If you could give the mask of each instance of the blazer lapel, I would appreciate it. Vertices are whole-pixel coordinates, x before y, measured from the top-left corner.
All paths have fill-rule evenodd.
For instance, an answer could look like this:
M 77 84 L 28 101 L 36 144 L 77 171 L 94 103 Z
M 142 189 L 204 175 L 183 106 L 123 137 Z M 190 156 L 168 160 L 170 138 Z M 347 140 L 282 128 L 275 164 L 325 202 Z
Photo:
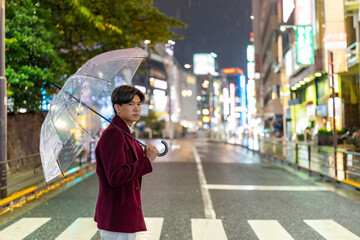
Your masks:
M 115 115 L 112 121 L 115 125 L 119 127 L 127 133 L 131 135 L 132 135 L 130 131 L 128 126 L 127 125 L 119 116 Z M 137 151 L 136 144 L 135 140 L 125 134 L 125 138 L 130 145 L 133 152 L 136 160 L 139 159 L 138 156 Z

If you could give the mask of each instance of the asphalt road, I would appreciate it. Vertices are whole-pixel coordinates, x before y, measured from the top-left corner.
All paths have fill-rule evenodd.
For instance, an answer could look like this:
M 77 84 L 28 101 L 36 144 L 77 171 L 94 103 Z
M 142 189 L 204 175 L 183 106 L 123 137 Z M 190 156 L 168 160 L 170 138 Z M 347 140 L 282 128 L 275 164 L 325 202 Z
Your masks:
M 153 165 L 153 172 L 143 178 L 142 197 L 143 209 L 149 231 L 138 235 L 137 239 L 159 239 L 210 240 L 237 239 L 286 240 L 290 239 L 303 240 L 321 239 L 338 240 L 360 240 L 360 192 L 334 183 L 323 182 L 319 179 L 267 160 L 239 146 L 195 140 L 169 140 L 170 151 L 165 157 L 159 158 Z M 69 184 L 29 202 L 13 211 L 0 216 L 0 239 L 101 239 L 92 220 L 98 192 L 97 174 L 90 173 Z M 159 144 L 159 140 L 152 143 Z

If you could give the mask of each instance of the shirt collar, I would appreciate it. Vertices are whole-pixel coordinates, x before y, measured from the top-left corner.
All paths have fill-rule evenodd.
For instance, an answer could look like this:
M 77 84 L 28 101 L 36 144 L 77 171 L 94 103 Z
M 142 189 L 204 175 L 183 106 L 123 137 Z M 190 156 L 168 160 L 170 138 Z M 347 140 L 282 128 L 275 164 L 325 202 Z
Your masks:
M 130 126 L 128 126 L 129 129 L 132 134 L 134 131 L 134 129 Z

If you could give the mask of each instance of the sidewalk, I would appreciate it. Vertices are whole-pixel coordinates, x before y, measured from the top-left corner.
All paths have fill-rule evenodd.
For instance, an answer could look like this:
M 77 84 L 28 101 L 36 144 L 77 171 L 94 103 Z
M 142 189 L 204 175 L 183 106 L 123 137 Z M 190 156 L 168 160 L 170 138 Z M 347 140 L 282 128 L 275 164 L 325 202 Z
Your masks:
M 21 206 L 28 201 L 37 198 L 43 194 L 58 188 L 59 187 L 78 178 L 95 169 L 95 163 L 87 163 L 77 167 L 72 168 L 65 172 L 64 171 L 64 176 L 60 176 L 48 183 L 44 182 L 44 177 L 42 173 L 37 177 L 30 180 L 26 178 L 29 173 L 22 173 L 16 178 L 23 179 L 23 183 L 16 184 L 12 189 L 17 192 L 12 192 L 12 194 L 8 194 L 8 198 L 0 199 L 0 215 L 12 210 L 17 207 Z

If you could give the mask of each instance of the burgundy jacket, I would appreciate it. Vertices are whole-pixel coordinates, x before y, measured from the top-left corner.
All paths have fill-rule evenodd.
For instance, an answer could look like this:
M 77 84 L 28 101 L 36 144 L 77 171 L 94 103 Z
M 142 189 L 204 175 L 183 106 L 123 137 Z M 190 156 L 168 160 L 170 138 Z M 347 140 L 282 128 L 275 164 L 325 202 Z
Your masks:
M 151 172 L 152 168 L 150 160 L 144 156 L 144 152 L 141 146 L 134 140 L 126 135 L 113 125 L 110 125 L 103 133 L 96 147 L 96 156 L 97 162 L 96 171 L 99 181 L 99 192 L 94 219 L 97 223 L 98 228 L 104 230 L 117 232 L 130 233 L 141 231 L 146 231 L 146 228 L 142 211 L 140 192 L 141 188 L 141 177 L 146 174 Z M 112 122 L 128 133 L 131 134 L 127 125 L 119 116 L 115 115 Z

